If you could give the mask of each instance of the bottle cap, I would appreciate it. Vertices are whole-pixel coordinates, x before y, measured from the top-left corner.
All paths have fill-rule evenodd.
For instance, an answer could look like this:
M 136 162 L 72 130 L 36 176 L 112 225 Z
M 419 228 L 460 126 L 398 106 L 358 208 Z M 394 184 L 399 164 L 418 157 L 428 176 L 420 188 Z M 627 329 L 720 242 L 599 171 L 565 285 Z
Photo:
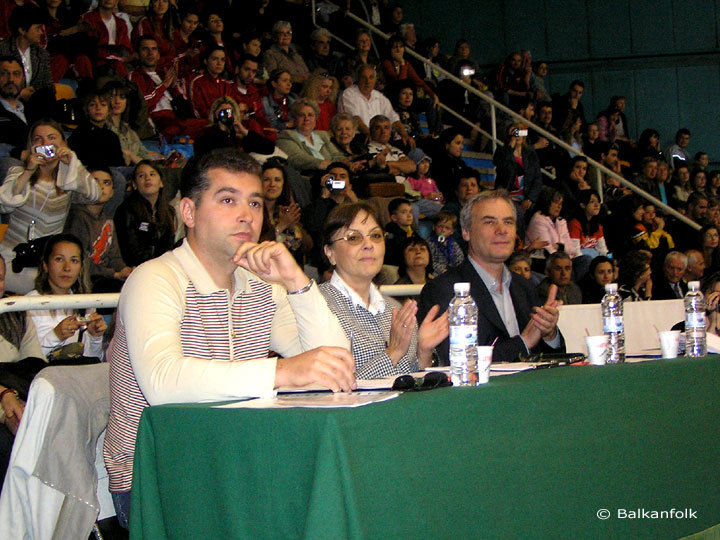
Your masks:
M 455 294 L 465 294 L 469 293 L 470 288 L 470 284 L 467 282 L 459 282 L 454 284 L 454 290 Z
M 700 281 L 690 281 L 688 284 L 688 289 L 692 291 L 696 291 L 700 290 Z
M 617 292 L 618 288 L 618 287 L 617 283 L 611 283 L 605 285 L 605 289 L 606 293 L 608 293 L 613 294 Z

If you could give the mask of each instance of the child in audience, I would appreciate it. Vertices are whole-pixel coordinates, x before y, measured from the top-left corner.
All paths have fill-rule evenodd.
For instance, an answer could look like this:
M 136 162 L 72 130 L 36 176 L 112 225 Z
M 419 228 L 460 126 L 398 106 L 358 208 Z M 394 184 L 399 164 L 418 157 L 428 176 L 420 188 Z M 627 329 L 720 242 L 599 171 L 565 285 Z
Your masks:
M 172 248 L 175 241 L 176 221 L 174 209 L 170 206 L 163 193 L 163 177 L 159 169 L 151 162 L 141 160 L 135 168 L 132 177 L 133 192 L 116 210 L 114 218 L 115 228 L 123 260 L 132 267 L 161 255 Z
M 109 96 L 100 92 L 92 91 L 85 96 L 84 104 L 85 121 L 81 123 L 68 139 L 69 146 L 75 152 L 82 163 L 87 166 L 100 164 L 112 167 L 121 167 L 126 165 L 119 138 L 113 131 L 106 127 L 110 114 L 111 108 Z
M 402 247 L 407 239 L 417 233 L 413 225 L 413 218 L 412 205 L 407 199 L 401 198 L 396 198 L 391 200 L 388 206 L 391 222 L 385 226 L 386 234 L 386 243 L 385 264 L 399 266 L 403 254 Z
M 531 260 L 529 255 L 526 252 L 520 251 L 512 254 L 506 263 L 509 270 L 513 273 L 521 276 L 526 279 L 531 279 Z
M 464 260 L 464 254 L 462 249 L 458 242 L 453 235 L 457 224 L 457 218 L 454 214 L 444 211 L 440 211 L 435 218 L 433 229 L 428 239 L 429 246 L 434 270 L 437 276 L 449 268 L 459 266 Z
M 432 159 L 421 152 L 418 152 L 414 160 L 417 167 L 416 171 L 412 176 L 407 178 L 407 183 L 412 190 L 412 195 L 421 197 L 412 203 L 414 219 L 417 223 L 420 213 L 429 218 L 435 217 L 441 209 L 445 201 L 434 180 L 428 176 Z
M 101 188 L 101 197 L 96 203 L 72 204 L 65 227 L 65 231 L 74 235 L 81 241 L 89 270 L 89 276 L 93 287 L 99 280 L 116 282 L 103 287 L 104 291 L 114 290 L 119 293 L 123 281 L 131 274 L 132 269 L 126 265 L 122 258 L 116 235 L 112 218 L 103 212 L 105 205 L 114 195 L 113 178 L 109 169 L 104 166 L 88 170 Z

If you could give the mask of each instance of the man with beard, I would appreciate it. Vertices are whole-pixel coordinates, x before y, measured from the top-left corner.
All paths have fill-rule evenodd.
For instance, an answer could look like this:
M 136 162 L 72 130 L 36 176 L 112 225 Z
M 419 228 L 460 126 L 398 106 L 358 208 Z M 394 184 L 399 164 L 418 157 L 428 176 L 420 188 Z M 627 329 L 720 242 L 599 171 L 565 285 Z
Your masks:
M 1 154 L 10 155 L 17 157 L 26 144 L 28 132 L 28 127 L 25 112 L 25 107 L 19 98 L 21 92 L 24 87 L 24 75 L 22 66 L 13 56 L 1 56 L 0 61 L 0 108 L 0 144 L 9 146 L 0 150 Z

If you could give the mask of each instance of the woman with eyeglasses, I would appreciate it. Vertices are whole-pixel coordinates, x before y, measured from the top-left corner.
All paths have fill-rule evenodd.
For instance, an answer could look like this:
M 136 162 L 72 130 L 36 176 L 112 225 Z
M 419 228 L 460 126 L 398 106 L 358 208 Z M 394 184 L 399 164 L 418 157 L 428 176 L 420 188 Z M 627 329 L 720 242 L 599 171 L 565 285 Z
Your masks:
M 438 317 L 439 307 L 434 305 L 419 328 L 416 321 L 417 303 L 408 299 L 402 306 L 395 300 L 382 294 L 372 281 L 381 270 L 385 252 L 384 234 L 373 208 L 365 202 L 339 205 L 329 215 L 323 231 L 323 251 L 333 268 L 331 280 L 319 286 L 333 314 L 337 316 L 351 343 L 352 353 L 356 362 L 356 375 L 358 379 L 372 379 L 415 372 L 431 365 L 434 348 L 449 335 L 447 313 Z
M 304 60 L 291 43 L 293 34 L 290 22 L 279 20 L 273 26 L 272 31 L 274 43 L 264 54 L 262 60 L 262 64 L 270 71 L 280 69 L 288 72 L 291 76 L 292 83 L 297 84 L 303 84 L 309 77 L 309 70 Z

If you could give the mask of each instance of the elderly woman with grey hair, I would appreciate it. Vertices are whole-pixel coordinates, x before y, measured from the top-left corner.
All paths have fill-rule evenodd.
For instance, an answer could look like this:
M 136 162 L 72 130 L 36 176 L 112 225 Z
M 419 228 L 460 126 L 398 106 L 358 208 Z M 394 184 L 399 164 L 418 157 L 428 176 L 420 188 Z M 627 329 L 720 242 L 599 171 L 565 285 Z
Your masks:
M 274 43 L 265 53 L 262 60 L 264 68 L 269 72 L 280 69 L 289 72 L 291 76 L 293 84 L 302 84 L 309 78 L 309 71 L 305 62 L 301 56 L 291 44 L 292 38 L 292 27 L 290 23 L 286 21 L 277 21 L 273 26 L 272 31 Z
M 287 154 L 289 163 L 300 171 L 307 171 L 312 174 L 318 170 L 323 170 L 332 162 L 345 157 L 334 153 L 328 132 L 315 130 L 316 123 L 319 112 L 316 102 L 301 97 L 292 104 L 290 112 L 295 121 L 295 129 L 290 129 L 280 132 L 277 139 L 277 146 Z

